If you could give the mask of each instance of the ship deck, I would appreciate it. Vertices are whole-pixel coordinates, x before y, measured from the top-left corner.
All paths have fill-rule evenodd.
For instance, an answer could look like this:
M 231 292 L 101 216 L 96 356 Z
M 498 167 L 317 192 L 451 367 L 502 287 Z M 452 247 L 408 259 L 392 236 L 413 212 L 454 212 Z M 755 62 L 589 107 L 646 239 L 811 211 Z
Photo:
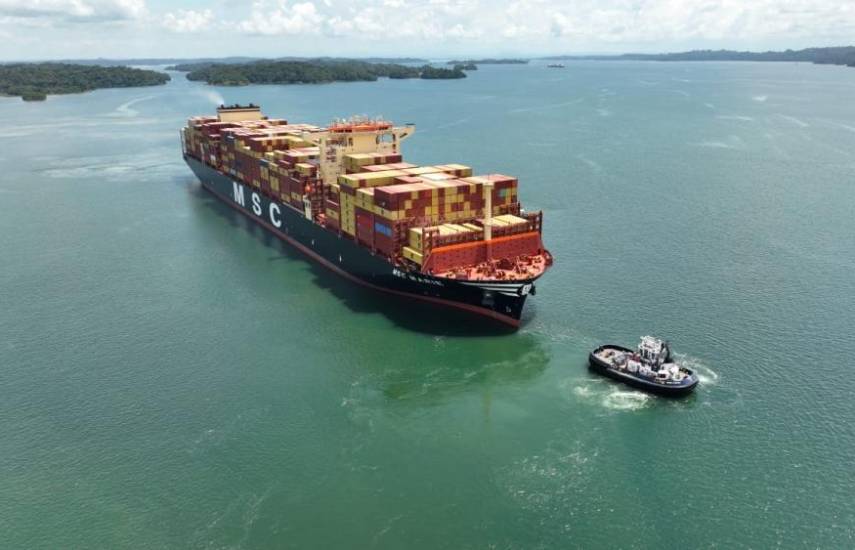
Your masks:
M 433 273 L 434 276 L 465 281 L 490 282 L 517 281 L 530 281 L 541 277 L 552 264 L 552 259 L 547 251 L 542 254 L 518 258 L 513 261 L 505 260 L 495 261 L 475 266 L 451 270 L 445 272 Z

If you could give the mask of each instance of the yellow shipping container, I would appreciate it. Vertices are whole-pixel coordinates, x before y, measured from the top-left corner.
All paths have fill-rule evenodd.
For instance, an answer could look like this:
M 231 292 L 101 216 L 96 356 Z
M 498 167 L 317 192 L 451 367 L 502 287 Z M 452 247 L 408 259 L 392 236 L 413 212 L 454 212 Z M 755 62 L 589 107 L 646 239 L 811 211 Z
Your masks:
M 408 259 L 420 265 L 423 263 L 423 254 L 418 251 L 413 249 L 409 247 L 403 247 L 403 256 Z
M 311 143 L 307 142 L 296 136 L 287 135 L 282 139 L 287 143 L 289 148 L 296 148 L 311 147 L 312 145 Z
M 309 159 L 313 157 L 317 156 L 317 147 L 313 150 L 309 148 L 306 148 L 301 150 L 291 150 L 287 152 L 288 158 L 291 159 L 295 159 L 299 162 Z
M 424 183 L 446 181 L 455 179 L 455 176 L 448 174 L 444 172 L 438 172 L 434 173 L 424 173 L 419 176 L 426 182 Z
M 353 188 L 376 187 L 394 184 L 394 178 L 406 175 L 405 172 L 398 170 L 389 170 L 378 172 L 367 172 L 355 174 L 351 174 L 339 176 L 338 183 Z
M 425 167 L 420 167 L 404 169 L 403 172 L 407 175 L 419 176 L 420 175 L 438 173 L 443 171 L 439 168 L 434 166 L 427 166 Z
M 494 218 L 500 220 L 510 225 L 525 224 L 528 220 L 509 214 L 501 215 Z
M 375 205 L 372 211 L 376 215 L 388 220 L 392 221 L 396 221 L 404 219 L 404 213 L 400 211 L 387 210 Z
M 351 167 L 355 168 L 370 165 L 374 163 L 375 156 L 374 154 L 356 153 L 352 153 L 344 156 L 344 160 L 346 167 Z
M 489 179 L 483 176 L 472 176 L 470 177 L 460 178 L 464 181 L 471 184 L 483 184 L 491 182 Z M 474 192 L 476 189 L 469 188 Z
M 362 188 L 357 191 L 356 195 L 355 204 L 360 207 L 368 210 L 372 210 L 374 205 L 374 188 Z
M 471 167 L 459 164 L 447 164 L 439 167 L 445 171 L 458 173 L 460 178 L 469 177 L 472 175 L 472 169 Z
M 344 186 L 352 188 L 358 188 L 360 180 L 355 177 L 355 174 L 349 174 L 347 175 L 340 175 L 338 178 L 338 183 L 340 186 Z
M 444 224 L 451 227 L 459 233 L 468 233 L 473 231 L 469 228 L 464 225 L 458 224 Z
M 355 235 L 355 213 L 354 209 L 355 201 L 354 197 L 346 193 L 341 193 L 340 198 L 341 196 L 340 208 L 341 212 L 340 225 L 343 231 L 351 235 Z
M 410 247 L 417 251 L 422 251 L 422 228 L 411 228 L 409 231 L 409 237 L 408 241 Z
M 482 224 L 487 225 L 489 225 L 493 227 L 504 227 L 508 225 L 508 223 L 502 220 L 501 221 L 498 217 L 494 217 L 490 219 L 490 224 L 486 223 L 486 220 L 479 220 Z
M 423 251 L 423 235 L 425 230 L 430 229 L 437 229 L 440 237 L 448 237 L 459 234 L 458 229 L 452 224 L 442 224 L 437 226 L 421 228 L 411 228 L 409 232 L 409 244 L 415 251 Z
M 390 171 L 367 173 L 372 175 L 364 179 L 363 186 L 375 187 L 388 186 L 397 184 L 394 180 L 402 175 L 399 170 Z
M 308 163 L 297 163 L 296 166 L 298 172 L 303 175 L 307 176 L 311 175 L 315 168 L 315 165 Z

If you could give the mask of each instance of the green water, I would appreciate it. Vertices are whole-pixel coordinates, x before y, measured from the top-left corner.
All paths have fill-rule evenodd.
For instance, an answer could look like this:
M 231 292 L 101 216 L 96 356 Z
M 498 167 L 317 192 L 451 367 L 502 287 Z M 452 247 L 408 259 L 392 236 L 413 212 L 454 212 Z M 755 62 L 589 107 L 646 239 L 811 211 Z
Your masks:
M 852 347 L 855 342 L 855 69 L 794 64 L 587 63 L 552 71 L 542 66 L 486 66 L 463 81 L 389 81 L 315 86 L 211 88 L 176 79 L 166 87 L 101 91 L 32 103 L 0 98 L 0 547 L 6 548 L 511 548 L 850 548 L 855 546 L 855 416 Z M 528 304 L 524 328 L 514 335 L 491 334 L 470 321 L 364 291 L 310 264 L 200 191 L 180 157 L 178 129 L 187 116 L 211 112 L 218 93 L 228 102 L 259 102 L 270 115 L 317 123 L 359 112 L 419 125 L 404 154 L 416 163 L 463 162 L 479 171 L 519 175 L 524 204 L 545 210 L 545 240 L 557 260 Z M 668 337 L 704 379 L 696 395 L 678 402 L 648 397 L 589 375 L 585 355 L 600 341 L 632 344 L 646 332 Z

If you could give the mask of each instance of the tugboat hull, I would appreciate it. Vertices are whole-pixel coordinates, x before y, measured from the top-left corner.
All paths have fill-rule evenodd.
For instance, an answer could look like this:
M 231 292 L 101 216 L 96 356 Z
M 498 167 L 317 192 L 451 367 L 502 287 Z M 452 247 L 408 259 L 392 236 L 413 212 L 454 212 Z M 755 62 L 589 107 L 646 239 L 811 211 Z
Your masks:
M 659 382 L 618 369 L 596 355 L 604 350 L 610 349 L 626 353 L 634 353 L 631 349 L 615 345 L 605 345 L 597 348 L 589 355 L 589 365 L 592 370 L 615 380 L 644 391 L 666 397 L 682 397 L 691 393 L 697 385 L 698 381 L 697 377 L 692 373 L 681 382 L 670 381 L 666 382 Z

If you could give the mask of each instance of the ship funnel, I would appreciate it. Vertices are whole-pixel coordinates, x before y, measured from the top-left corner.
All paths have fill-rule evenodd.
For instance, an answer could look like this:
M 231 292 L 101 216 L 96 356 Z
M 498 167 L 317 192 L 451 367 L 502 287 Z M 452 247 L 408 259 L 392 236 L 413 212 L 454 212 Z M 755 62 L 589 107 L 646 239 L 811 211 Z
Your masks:
M 222 122 L 236 122 L 256 120 L 262 120 L 263 118 L 260 107 L 251 103 L 245 106 L 237 104 L 226 106 L 221 106 L 217 108 L 218 121 Z

